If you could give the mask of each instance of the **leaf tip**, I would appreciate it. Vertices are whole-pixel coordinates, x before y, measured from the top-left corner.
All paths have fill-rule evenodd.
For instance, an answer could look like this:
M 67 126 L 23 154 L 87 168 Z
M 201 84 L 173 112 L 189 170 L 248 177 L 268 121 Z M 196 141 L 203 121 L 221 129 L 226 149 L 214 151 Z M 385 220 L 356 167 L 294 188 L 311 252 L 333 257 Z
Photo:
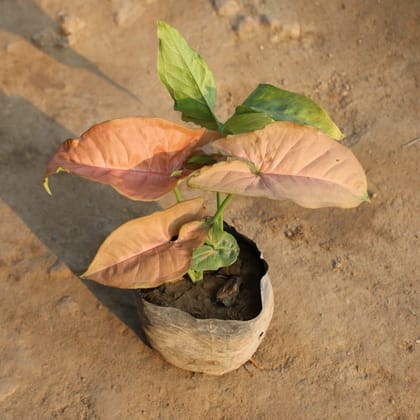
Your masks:
M 335 131 L 334 136 L 333 138 L 338 141 L 342 141 L 345 137 L 345 135 L 336 125 L 336 133 Z
M 158 33 L 159 31 L 159 30 L 164 28 L 167 24 L 162 20 L 158 20 L 157 23 Z
M 170 177 L 173 178 L 177 178 L 181 176 L 183 174 L 184 170 L 182 169 L 177 169 L 175 170 L 170 173 Z
M 43 186 L 47 193 L 51 196 L 52 196 L 52 194 L 51 190 L 49 186 L 49 178 L 47 177 L 45 177 L 43 182 Z
M 362 195 L 361 200 L 362 198 L 362 202 L 366 202 L 370 203 L 371 201 L 369 196 L 369 192 L 367 191 Z
M 164 31 L 176 30 L 173 27 L 166 22 L 162 20 L 158 20 L 157 23 L 157 28 L 158 38 L 161 38 L 163 34 L 163 30 Z

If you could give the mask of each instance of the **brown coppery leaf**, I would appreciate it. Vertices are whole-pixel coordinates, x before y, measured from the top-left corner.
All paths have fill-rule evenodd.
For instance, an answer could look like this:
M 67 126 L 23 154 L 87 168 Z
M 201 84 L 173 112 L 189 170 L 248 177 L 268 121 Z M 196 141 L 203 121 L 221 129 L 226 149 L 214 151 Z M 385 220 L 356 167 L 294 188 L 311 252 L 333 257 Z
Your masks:
M 182 173 L 183 165 L 190 155 L 192 150 L 201 139 L 206 129 L 189 129 L 158 118 L 133 117 L 112 120 L 95 125 L 87 131 L 78 139 L 69 140 L 63 143 L 48 164 L 45 176 L 46 178 L 60 170 L 65 170 L 97 182 L 109 184 L 122 194 L 134 200 L 156 200 L 173 189 Z M 171 176 L 174 172 L 181 170 L 181 174 L 177 177 Z
M 193 249 L 200 247 L 204 242 L 208 229 L 207 224 L 201 219 L 204 210 L 202 198 L 198 198 L 179 203 L 164 211 L 157 212 L 149 216 L 138 218 L 124 224 L 118 228 L 103 242 L 88 269 L 82 276 L 106 285 L 127 289 L 155 287 L 163 283 L 176 280 L 188 271 L 191 263 Z
M 204 146 L 207 153 L 222 154 L 227 160 L 204 168 L 192 174 L 188 184 L 193 187 L 235 194 L 276 199 L 289 199 L 305 207 L 313 208 L 334 206 L 341 207 L 355 207 L 367 198 L 367 185 L 365 173 L 351 151 L 314 128 L 287 122 L 277 122 L 268 125 L 263 129 L 252 132 L 229 136 Z

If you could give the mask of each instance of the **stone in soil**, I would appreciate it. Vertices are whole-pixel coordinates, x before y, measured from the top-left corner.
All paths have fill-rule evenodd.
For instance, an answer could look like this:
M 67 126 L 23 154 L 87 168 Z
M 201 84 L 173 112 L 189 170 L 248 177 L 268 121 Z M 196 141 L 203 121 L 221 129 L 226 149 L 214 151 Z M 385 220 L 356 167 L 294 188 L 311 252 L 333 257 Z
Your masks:
M 239 13 L 240 9 L 240 7 L 239 3 L 235 0 L 214 0 L 213 3 L 215 9 L 219 16 L 227 17 L 231 17 L 235 16 Z
M 228 270 L 224 268 L 214 272 L 204 272 L 204 280 L 194 284 L 188 279 L 182 279 L 176 282 L 165 284 L 159 287 L 151 289 L 144 289 L 140 293 L 146 300 L 156 305 L 174 307 L 187 312 L 196 318 L 209 319 L 207 318 L 224 319 L 248 320 L 257 316 L 261 309 L 260 286 L 260 281 L 266 270 L 262 261 L 254 248 L 246 242 L 239 239 L 240 255 L 238 259 Z M 238 272 L 238 267 L 241 274 L 239 280 L 237 275 L 228 275 L 227 272 Z M 226 297 L 228 305 L 224 305 L 222 297 Z M 217 296 L 219 292 L 221 298 L 218 302 Z M 235 288 L 237 292 L 235 297 Z
M 241 16 L 237 21 L 235 25 L 235 28 L 239 38 L 244 39 L 249 39 L 253 37 L 257 32 L 259 28 L 259 23 L 254 17 L 250 16 Z

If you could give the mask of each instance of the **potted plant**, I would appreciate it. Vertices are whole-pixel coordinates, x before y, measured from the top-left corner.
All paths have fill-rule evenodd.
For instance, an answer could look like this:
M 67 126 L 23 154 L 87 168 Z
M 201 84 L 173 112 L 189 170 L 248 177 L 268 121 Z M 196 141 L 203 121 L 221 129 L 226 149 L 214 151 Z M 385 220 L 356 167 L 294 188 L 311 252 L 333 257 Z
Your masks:
M 93 126 L 79 138 L 65 141 L 47 165 L 44 185 L 49 193 L 48 177 L 60 171 L 70 172 L 94 181 L 110 185 L 132 200 L 154 201 L 173 190 L 177 203 L 170 208 L 128 222 L 119 227 L 104 241 L 83 277 L 114 287 L 135 289 L 140 318 L 149 343 L 174 365 L 190 370 L 220 375 L 237 368 L 252 356 L 262 339 L 270 321 L 273 309 L 273 294 L 266 264 L 254 243 L 238 233 L 224 222 L 224 212 L 234 195 L 257 197 L 279 200 L 288 199 L 304 207 L 313 208 L 332 206 L 350 208 L 368 200 L 366 179 L 363 169 L 350 150 L 339 143 L 343 135 L 324 110 L 307 97 L 261 83 L 225 123 L 220 123 L 215 114 L 216 89 L 214 79 L 204 60 L 193 50 L 176 30 L 164 22 L 158 22 L 158 74 L 175 102 L 175 109 L 181 112 L 183 120 L 194 123 L 202 128 L 187 128 L 159 118 L 133 117 L 107 121 Z M 216 192 L 216 211 L 208 216 L 202 197 L 183 201 L 179 188 L 182 182 L 190 188 Z M 216 308 L 208 314 L 203 298 Z

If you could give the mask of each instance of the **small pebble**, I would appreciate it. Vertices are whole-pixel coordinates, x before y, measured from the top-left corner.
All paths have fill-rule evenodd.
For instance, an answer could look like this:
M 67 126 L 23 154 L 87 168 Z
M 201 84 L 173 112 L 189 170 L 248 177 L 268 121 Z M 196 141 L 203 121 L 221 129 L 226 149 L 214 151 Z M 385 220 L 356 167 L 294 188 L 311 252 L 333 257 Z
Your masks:
M 80 308 L 78 303 L 73 300 L 70 296 L 63 296 L 57 301 L 56 306 L 57 311 L 62 315 L 74 315 L 80 312 Z
M 286 37 L 293 39 L 297 39 L 300 37 L 301 33 L 301 27 L 299 23 L 299 22 L 294 21 L 296 22 L 292 22 L 284 23 L 282 26 L 282 34 Z
M 331 260 L 331 266 L 333 270 L 334 271 L 335 271 L 341 268 L 343 264 L 341 258 L 339 257 L 336 258 Z
M 117 26 L 127 26 L 133 23 L 142 15 L 144 10 L 142 2 L 135 0 L 112 0 L 112 10 L 114 21 Z
M 269 26 L 270 30 L 275 31 L 280 31 L 282 26 L 280 20 L 264 14 L 260 16 L 260 20 L 263 25 L 265 25 Z
M 46 28 L 34 34 L 31 38 L 35 45 L 42 48 L 57 44 L 58 36 L 51 28 Z
M 240 19 L 239 19 L 236 25 L 236 30 L 238 34 L 238 36 L 242 39 L 248 39 L 253 37 L 254 36 L 258 29 L 258 22 L 252 17 L 250 16 L 246 16 Z
M 240 277 L 232 277 L 219 289 L 216 295 L 216 300 L 220 303 L 227 307 L 232 306 L 235 302 L 239 293 L 242 281 Z
M 85 24 L 81 19 L 76 16 L 68 15 L 64 13 L 60 13 L 62 14 L 59 14 L 59 18 L 61 25 L 61 30 L 64 35 L 68 36 L 73 35 L 80 31 L 80 30 L 84 28 Z
M 61 35 L 50 28 L 47 28 L 39 32 L 38 32 L 31 37 L 32 42 L 39 48 L 58 47 L 64 47 L 62 48 L 68 47 L 69 43 L 69 37 L 67 36 Z
M 59 259 L 57 259 L 48 269 L 47 271 L 50 275 L 58 277 L 62 277 L 66 276 L 70 274 L 70 272 L 67 266 Z
M 239 13 L 240 9 L 240 6 L 236 0 L 214 0 L 213 4 L 216 11 L 219 16 L 227 17 L 231 17 L 235 16 Z

